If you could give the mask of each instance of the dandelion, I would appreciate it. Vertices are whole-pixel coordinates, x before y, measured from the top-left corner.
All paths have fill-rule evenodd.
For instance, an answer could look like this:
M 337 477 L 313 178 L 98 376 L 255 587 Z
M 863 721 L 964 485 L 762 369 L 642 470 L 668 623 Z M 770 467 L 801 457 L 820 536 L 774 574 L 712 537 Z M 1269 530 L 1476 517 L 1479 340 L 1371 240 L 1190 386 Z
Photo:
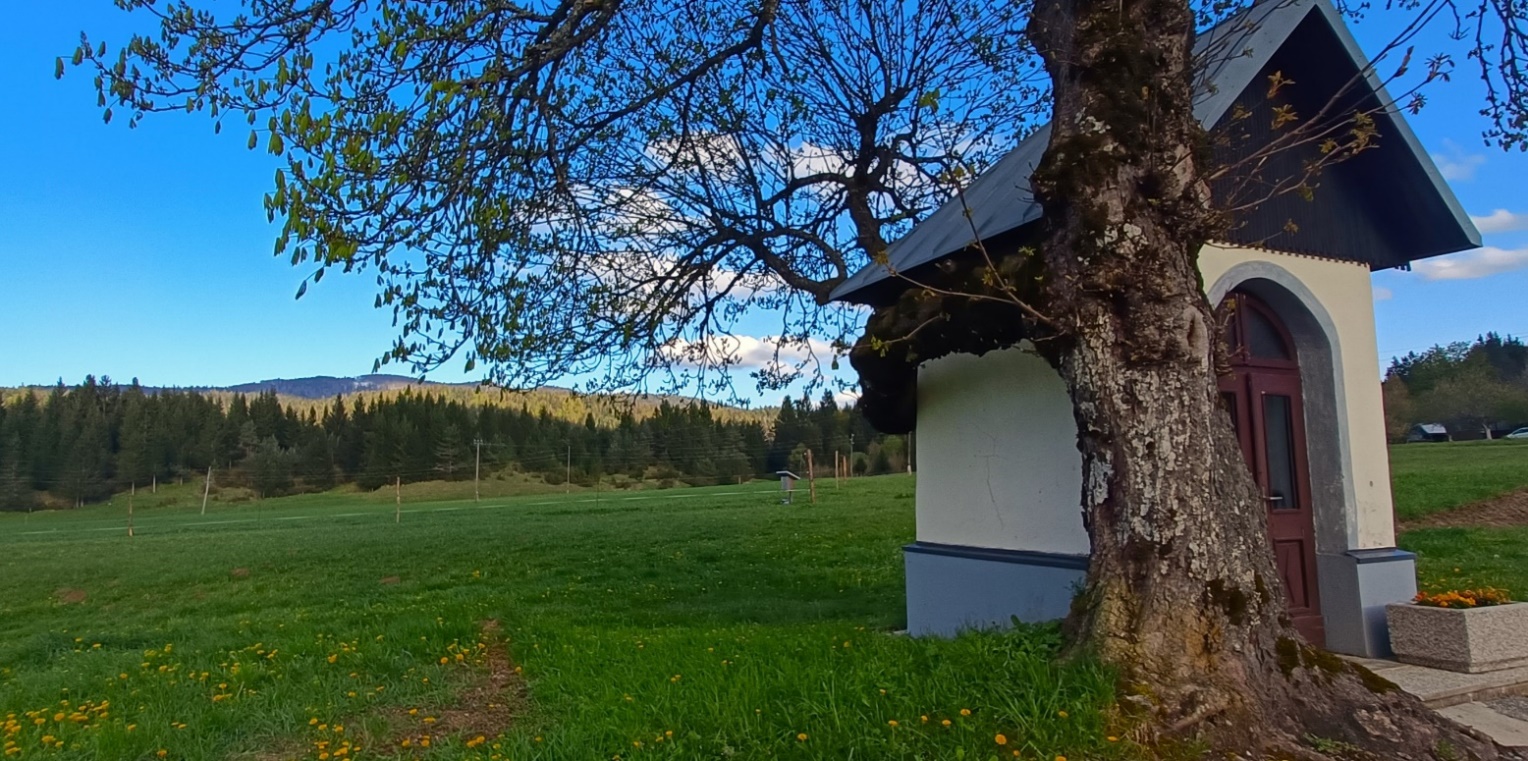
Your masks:
M 808 740 L 808 735 L 805 733 L 798 733 L 796 737 L 798 742 L 804 742 Z
M 1058 710 L 1057 715 L 1061 718 L 1068 718 L 1069 715 L 1067 711 L 1063 710 Z
M 925 715 L 921 715 L 920 718 L 921 723 L 928 723 L 929 721 L 929 716 Z
M 1106 738 L 1108 742 L 1115 742 L 1119 741 L 1117 736 L 1113 736 L 1111 735 Z
M 941 725 L 945 727 L 951 726 L 952 722 L 948 719 L 941 720 Z
M 890 720 L 887 722 L 890 727 L 894 728 L 900 725 L 897 720 Z
M 162 758 L 166 757 L 168 755 L 168 751 L 165 749 L 159 749 L 156 754 L 157 757 Z
M 995 735 L 994 741 L 998 745 L 1006 745 L 1009 739 L 1003 734 L 999 733 Z
M 966 717 L 971 715 L 970 709 L 962 708 L 959 712 L 961 716 Z

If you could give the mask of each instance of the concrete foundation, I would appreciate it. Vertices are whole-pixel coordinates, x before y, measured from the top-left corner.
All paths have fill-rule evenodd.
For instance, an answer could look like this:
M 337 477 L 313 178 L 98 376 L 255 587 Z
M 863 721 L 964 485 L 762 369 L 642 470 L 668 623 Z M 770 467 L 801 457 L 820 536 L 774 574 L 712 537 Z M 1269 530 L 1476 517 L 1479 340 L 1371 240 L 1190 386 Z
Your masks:
M 1086 556 L 992 549 L 918 542 L 905 547 L 908 629 L 911 635 L 953 636 L 963 629 L 997 628 L 1009 625 L 1014 618 L 1028 623 L 1064 618 L 1085 578 L 1088 561 Z
M 1317 559 L 1321 601 L 1328 649 L 1334 652 L 1372 658 L 1384 658 L 1392 655 L 1384 607 L 1388 604 L 1409 601 L 1416 596 L 1415 554 L 1394 548 L 1350 550 L 1339 554 L 1319 553 Z

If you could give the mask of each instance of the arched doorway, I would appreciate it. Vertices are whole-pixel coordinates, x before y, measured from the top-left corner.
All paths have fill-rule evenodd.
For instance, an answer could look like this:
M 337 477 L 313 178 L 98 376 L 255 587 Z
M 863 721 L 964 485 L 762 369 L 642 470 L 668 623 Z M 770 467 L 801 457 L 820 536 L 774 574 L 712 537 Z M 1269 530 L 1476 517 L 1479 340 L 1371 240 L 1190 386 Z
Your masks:
M 1324 647 L 1325 635 L 1317 585 L 1315 533 L 1299 362 L 1291 335 L 1274 311 L 1251 294 L 1233 290 L 1221 304 L 1227 325 L 1225 337 L 1231 360 L 1231 372 L 1220 379 L 1220 390 L 1251 472 L 1267 502 L 1270 534 L 1294 625 L 1311 644 Z

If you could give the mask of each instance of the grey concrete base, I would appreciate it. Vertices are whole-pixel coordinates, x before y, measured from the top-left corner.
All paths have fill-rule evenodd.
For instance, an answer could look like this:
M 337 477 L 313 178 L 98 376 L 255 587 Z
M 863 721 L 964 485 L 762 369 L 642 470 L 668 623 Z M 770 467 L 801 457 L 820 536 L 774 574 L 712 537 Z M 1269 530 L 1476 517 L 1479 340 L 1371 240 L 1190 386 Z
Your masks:
M 1393 548 L 1378 549 L 1352 550 L 1338 554 L 1318 554 L 1317 562 L 1321 604 L 1325 625 L 1327 649 L 1339 653 L 1374 658 L 1389 657 L 1391 653 L 1385 610 L 1386 604 L 1411 601 L 1416 594 L 1415 555 Z
M 1074 595 L 1086 578 L 1087 556 L 999 550 L 917 542 L 905 547 L 908 629 L 913 636 L 953 636 L 963 629 L 1005 627 L 1015 618 L 1028 623 L 1063 618 L 1067 613 Z

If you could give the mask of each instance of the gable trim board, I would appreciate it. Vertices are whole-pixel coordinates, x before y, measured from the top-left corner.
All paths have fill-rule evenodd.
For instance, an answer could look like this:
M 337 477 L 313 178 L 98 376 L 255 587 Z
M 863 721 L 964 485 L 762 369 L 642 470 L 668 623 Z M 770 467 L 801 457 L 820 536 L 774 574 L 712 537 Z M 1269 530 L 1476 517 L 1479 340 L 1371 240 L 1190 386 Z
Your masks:
M 1329 0 L 1264 0 L 1199 36 L 1195 54 L 1214 58 L 1203 75 L 1194 113 L 1208 129 L 1222 122 L 1235 103 L 1291 40 L 1324 48 L 1347 61 L 1361 75 L 1370 92 L 1365 97 L 1383 105 L 1378 153 L 1398 172 L 1423 182 L 1421 196 L 1399 196 L 1426 208 L 1388 210 L 1403 218 L 1425 217 L 1429 228 L 1438 231 L 1438 239 L 1419 250 L 1415 241 L 1404 241 L 1413 248 L 1367 262 L 1374 268 L 1401 266 L 1417 259 L 1481 246 L 1480 236 L 1431 159 L 1394 105 L 1382 82 Z M 964 190 L 963 198 L 947 202 L 888 248 L 887 264 L 871 264 L 857 272 L 832 292 L 833 298 L 858 303 L 877 303 L 901 283 L 886 281 L 948 255 L 958 253 L 977 243 L 1027 227 L 1039 219 L 1042 212 L 1031 191 L 1029 178 L 1049 143 L 1050 130 L 1047 124 L 1028 137 Z M 1376 192 L 1392 192 L 1383 186 L 1409 183 L 1380 183 Z M 1372 200 L 1365 216 L 1385 216 L 1374 212 Z M 1301 58 L 1314 51 L 1300 49 Z M 1364 190 L 1350 188 L 1349 195 Z

